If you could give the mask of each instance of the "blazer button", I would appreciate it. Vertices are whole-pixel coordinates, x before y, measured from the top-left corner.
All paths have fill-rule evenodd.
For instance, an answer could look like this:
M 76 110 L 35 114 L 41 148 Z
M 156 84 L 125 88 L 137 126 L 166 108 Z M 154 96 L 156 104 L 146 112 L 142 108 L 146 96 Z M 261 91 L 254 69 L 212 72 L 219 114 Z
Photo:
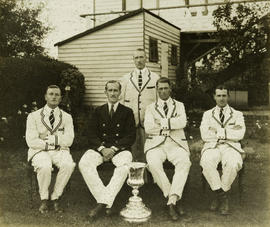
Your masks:
M 117 132 L 116 136 L 118 137 L 119 135 Z
M 103 136 L 106 136 L 106 133 L 103 133 Z
M 105 127 L 105 123 L 103 123 L 102 126 Z
M 120 127 L 120 124 L 117 124 L 117 127 Z

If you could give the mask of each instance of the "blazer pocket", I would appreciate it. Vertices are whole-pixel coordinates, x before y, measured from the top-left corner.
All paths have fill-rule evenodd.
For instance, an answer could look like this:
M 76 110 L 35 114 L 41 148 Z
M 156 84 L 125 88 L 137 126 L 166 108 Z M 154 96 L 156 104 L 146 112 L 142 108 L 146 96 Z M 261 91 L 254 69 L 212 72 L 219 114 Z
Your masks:
M 130 102 L 130 100 L 124 100 L 124 102 Z
M 154 86 L 148 86 L 150 87 L 146 87 L 146 89 L 154 89 L 156 87 Z

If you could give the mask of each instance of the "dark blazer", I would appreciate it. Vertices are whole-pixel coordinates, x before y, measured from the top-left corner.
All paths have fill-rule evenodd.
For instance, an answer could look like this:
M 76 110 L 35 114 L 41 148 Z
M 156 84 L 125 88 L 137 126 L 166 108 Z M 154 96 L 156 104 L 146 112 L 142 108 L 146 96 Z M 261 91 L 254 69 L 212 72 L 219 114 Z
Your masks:
M 120 150 L 117 151 L 130 150 L 132 145 L 135 141 L 136 137 L 136 132 L 134 116 L 133 111 L 129 108 L 119 103 L 116 111 L 111 119 L 109 115 L 108 104 L 105 104 L 101 106 L 96 108 L 92 117 L 90 126 L 89 127 L 89 144 L 91 149 L 97 150 L 101 146 L 109 147 L 114 146 Z

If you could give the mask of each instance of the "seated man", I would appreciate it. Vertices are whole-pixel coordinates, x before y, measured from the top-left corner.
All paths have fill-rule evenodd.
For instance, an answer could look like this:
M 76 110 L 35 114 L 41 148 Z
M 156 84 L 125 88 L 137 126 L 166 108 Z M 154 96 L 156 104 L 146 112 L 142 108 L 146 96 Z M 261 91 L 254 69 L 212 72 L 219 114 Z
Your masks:
M 205 143 L 202 151 L 200 164 L 203 169 L 203 173 L 212 190 L 214 193 L 214 199 L 210 206 L 210 210 L 216 211 L 219 207 L 220 214 L 227 215 L 229 212 L 228 190 L 230 190 L 231 186 L 237 175 L 237 173 L 242 167 L 242 160 L 241 153 L 244 152 L 241 148 L 239 141 L 243 139 L 245 131 L 245 125 L 243 115 L 241 112 L 237 111 L 228 105 L 229 90 L 225 86 L 221 85 L 216 87 L 214 97 L 216 103 L 215 107 L 205 112 L 203 116 L 200 128 L 202 138 Z M 222 176 L 220 177 L 217 167 L 220 161 L 222 164 Z
M 168 197 L 168 201 L 167 203 L 170 217 L 174 221 L 178 220 L 179 216 L 178 214 L 183 215 L 184 211 L 180 202 L 191 164 L 189 157 L 190 153 L 183 129 L 186 125 L 187 120 L 186 119 L 185 109 L 183 103 L 176 101 L 170 97 L 171 90 L 169 78 L 162 77 L 157 81 L 156 86 L 158 97 L 157 102 L 151 104 L 147 107 L 146 111 L 144 124 L 146 133 L 148 134 L 145 145 L 146 159 L 149 165 L 149 169 L 152 174 L 155 181 L 163 192 L 164 197 Z M 175 171 L 171 184 L 169 181 L 163 169 L 163 163 L 166 159 L 172 163 L 175 167 Z
M 26 141 L 29 147 L 28 156 L 28 161 L 31 162 L 37 174 L 37 178 L 38 182 L 41 201 L 41 205 L 39 209 L 40 213 L 46 213 L 48 210 L 49 188 L 51 181 L 52 164 L 59 168 L 59 169 L 53 191 L 50 197 L 54 204 L 54 210 L 58 212 L 61 211 L 58 200 L 62 194 L 65 187 L 70 178 L 75 166 L 69 148 L 72 145 L 74 137 L 74 132 L 73 123 L 71 115 L 58 108 L 58 106 L 61 100 L 61 91 L 59 87 L 55 85 L 49 85 L 45 94 L 45 99 L 47 103 L 44 107 L 28 115 L 26 127 Z
M 91 124 L 89 127 L 89 139 L 90 149 L 85 152 L 79 163 L 79 168 L 86 183 L 90 191 L 98 203 L 95 208 L 89 212 L 88 217 L 92 220 L 102 213 L 106 213 L 106 215 L 110 215 L 112 212 L 111 208 L 116 196 L 122 187 L 128 174 L 128 166 L 132 161 L 132 156 L 130 149 L 136 138 L 136 133 L 134 116 L 132 110 L 129 108 L 124 106 L 118 102 L 121 91 L 121 86 L 119 82 L 115 81 L 108 81 L 105 86 L 105 93 L 108 99 L 108 103 L 96 108 L 96 109 L 91 120 Z M 111 161 L 116 166 L 112 177 L 108 185 L 105 187 L 98 174 L 97 167 L 104 162 L 108 162 Z

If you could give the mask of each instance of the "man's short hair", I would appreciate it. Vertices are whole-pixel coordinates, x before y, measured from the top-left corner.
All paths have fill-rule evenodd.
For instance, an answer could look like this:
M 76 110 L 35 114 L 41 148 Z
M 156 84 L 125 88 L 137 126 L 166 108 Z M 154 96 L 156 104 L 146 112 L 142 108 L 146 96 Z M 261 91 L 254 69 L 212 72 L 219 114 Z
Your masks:
M 45 93 L 46 94 L 48 90 L 48 89 L 52 88 L 56 88 L 60 90 L 60 94 L 61 94 L 61 90 L 59 86 L 55 85 L 49 85 L 46 90 Z
M 110 83 L 117 83 L 119 87 L 119 91 L 121 91 L 121 87 L 122 87 L 120 82 L 115 80 L 110 80 L 106 82 L 105 86 L 105 90 L 107 90 L 107 85 Z
M 157 88 L 159 83 L 168 83 L 171 88 L 171 82 L 169 78 L 165 77 L 161 77 L 157 80 L 156 84 L 156 88 Z
M 219 84 L 221 85 L 217 85 L 214 90 L 213 93 L 215 96 L 216 92 L 217 89 L 222 90 L 227 90 L 227 94 L 229 95 L 229 90 L 227 86 L 223 84 Z

